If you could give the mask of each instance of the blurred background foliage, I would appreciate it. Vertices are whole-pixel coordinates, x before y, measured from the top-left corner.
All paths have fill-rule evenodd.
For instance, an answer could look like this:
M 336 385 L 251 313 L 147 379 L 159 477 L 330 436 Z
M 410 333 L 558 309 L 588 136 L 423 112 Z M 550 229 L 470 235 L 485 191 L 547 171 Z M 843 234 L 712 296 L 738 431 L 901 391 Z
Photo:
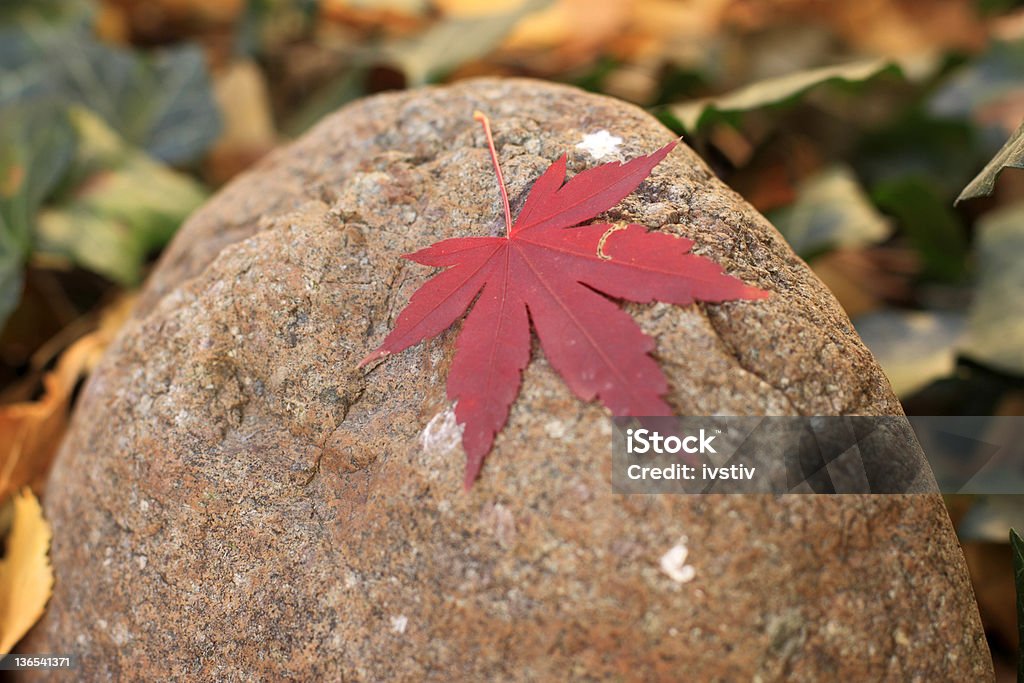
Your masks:
M 368 94 L 483 75 L 527 76 L 568 83 L 636 103 L 661 119 L 709 162 L 717 174 L 769 217 L 839 299 L 889 375 L 909 414 L 1016 415 L 1024 414 L 1024 172 L 1024 78 L 1024 3 L 1012 0 L 866 0 L 833 3 L 807 0 L 5 0 L 0 5 L 0 393 L 4 405 L 44 402 L 43 378 L 73 342 L 91 329 L 136 286 L 183 220 L 206 196 L 271 150 L 346 102 Z M 977 591 L 996 652 L 1016 647 L 1007 527 L 1024 527 L 1024 507 L 1014 499 L 950 498 L 974 577 L 985 576 Z

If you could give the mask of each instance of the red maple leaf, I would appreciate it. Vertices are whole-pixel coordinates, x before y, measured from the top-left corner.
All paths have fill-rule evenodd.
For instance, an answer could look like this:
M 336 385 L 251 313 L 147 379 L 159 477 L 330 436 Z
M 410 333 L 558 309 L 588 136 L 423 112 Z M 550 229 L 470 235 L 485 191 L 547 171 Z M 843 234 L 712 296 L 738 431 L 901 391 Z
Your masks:
M 565 182 L 566 155 L 552 164 L 535 182 L 514 224 L 487 118 L 478 112 L 475 117 L 483 123 L 503 200 L 507 231 L 504 237 L 471 237 L 447 239 L 404 257 L 423 265 L 445 268 L 416 291 L 384 342 L 360 364 L 401 351 L 446 330 L 470 308 L 460 332 L 447 382 L 447 397 L 455 403 L 456 421 L 464 426 L 462 440 L 467 456 L 465 487 L 471 487 L 520 389 L 522 372 L 529 360 L 531 320 L 547 359 L 577 396 L 584 401 L 599 400 L 616 416 L 672 415 L 662 396 L 669 390 L 667 380 L 650 354 L 656 345 L 609 297 L 639 302 L 661 301 L 676 304 L 762 298 L 768 294 L 726 274 L 714 261 L 689 253 L 692 241 L 636 225 L 580 224 L 613 207 L 633 191 L 677 144 L 676 140 L 653 153 L 624 163 L 610 162 L 584 171 Z

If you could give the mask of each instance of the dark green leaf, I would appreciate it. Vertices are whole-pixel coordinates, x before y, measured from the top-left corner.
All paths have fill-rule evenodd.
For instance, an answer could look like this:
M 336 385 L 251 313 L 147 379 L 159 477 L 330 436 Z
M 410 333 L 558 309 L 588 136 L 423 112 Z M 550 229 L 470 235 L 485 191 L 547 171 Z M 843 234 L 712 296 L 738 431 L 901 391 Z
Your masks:
M 84 105 L 99 115 L 131 143 L 144 148 L 158 159 L 175 164 L 194 160 L 213 142 L 220 130 L 219 112 L 213 97 L 203 56 L 198 48 L 189 46 L 158 52 L 151 58 L 142 58 L 133 53 L 99 43 L 89 35 L 73 31 L 48 28 L 7 28 L 0 31 L 0 103 L 42 100 Z
M 133 129 L 134 135 L 127 136 L 129 141 L 140 146 L 156 158 L 172 164 L 188 161 L 197 157 L 213 143 L 220 131 L 220 114 L 213 96 L 203 52 L 197 46 L 186 46 L 172 50 L 160 52 L 153 58 L 137 86 L 143 93 L 137 92 L 130 102 L 135 104 L 136 117 L 126 122 L 126 130 Z
M 1013 558 L 1014 570 L 1014 580 L 1016 592 L 1018 638 L 1017 669 L 1017 678 L 1019 683 L 1024 681 L 1024 541 L 1015 529 L 1010 529 L 1009 535 Z
M 23 265 L 30 249 L 33 224 L 39 207 L 67 169 L 75 146 L 75 137 L 65 115 L 57 108 L 45 106 L 19 107 L 0 107 L 0 329 L 20 297 Z
M 24 276 L 23 272 L 24 260 L 23 253 L 8 235 L 0 232 L 0 330 L 2 330 L 7 318 L 16 307 L 21 297 Z
M 204 192 L 194 181 L 154 160 L 143 152 L 127 145 L 97 117 L 83 109 L 73 109 L 72 119 L 81 141 L 70 177 L 76 180 L 76 186 L 55 205 L 44 210 L 39 214 L 36 251 L 43 256 L 64 258 L 126 286 L 137 285 L 148 255 L 166 243 L 191 211 L 204 200 Z
M 87 17 L 91 15 L 93 10 L 91 3 L 86 0 L 1 0 L 0 5 L 0 24 L 22 24 L 28 22 L 46 22 L 52 24 L 83 24 Z
M 781 105 L 794 101 L 814 89 L 825 84 L 864 82 L 884 73 L 899 73 L 899 68 L 894 62 L 884 59 L 870 59 L 850 63 L 811 69 L 753 83 L 726 94 L 679 104 L 669 107 L 672 114 L 681 121 L 687 130 L 694 132 L 713 120 L 720 119 L 727 113 L 745 112 L 765 107 Z
M 990 154 L 972 125 L 965 121 L 934 118 L 915 109 L 890 124 L 865 135 L 853 157 L 853 164 L 868 187 L 912 177 L 926 179 L 940 195 L 944 203 L 950 203 L 970 178 L 974 166 L 983 164 Z
M 964 274 L 968 249 L 965 229 L 958 215 L 952 211 L 942 197 L 932 188 L 930 183 L 918 177 L 909 176 L 904 178 L 879 184 L 873 191 L 873 198 L 881 209 L 896 217 L 901 228 L 924 261 L 924 275 L 929 278 L 946 281 L 956 280 Z

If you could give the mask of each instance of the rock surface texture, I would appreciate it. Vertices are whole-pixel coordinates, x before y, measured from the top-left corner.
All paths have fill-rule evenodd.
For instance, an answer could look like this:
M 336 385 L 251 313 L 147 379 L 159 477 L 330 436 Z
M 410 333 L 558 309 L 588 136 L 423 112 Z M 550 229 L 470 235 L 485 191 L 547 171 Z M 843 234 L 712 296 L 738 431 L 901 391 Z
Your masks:
M 151 278 L 138 310 L 85 388 L 46 494 L 58 584 L 46 617 L 30 636 L 29 651 L 79 654 L 78 680 L 186 678 L 190 680 L 922 680 L 986 681 L 993 673 L 965 565 L 940 497 L 613 496 L 609 485 L 609 419 L 601 407 L 577 402 L 536 349 L 520 395 L 475 488 L 462 491 L 463 455 L 444 391 L 454 331 L 364 371 L 355 366 L 384 336 L 410 295 L 432 272 L 397 257 L 441 239 L 503 230 L 499 197 L 475 108 L 490 115 L 515 211 L 537 175 L 566 150 L 571 174 L 598 163 L 579 142 L 602 129 L 622 138 L 621 158 L 649 153 L 672 135 L 639 108 L 565 87 L 527 81 L 482 80 L 370 98 L 347 107 L 228 187 L 190 219 Z M 608 217 L 686 235 L 729 272 L 774 293 L 768 301 L 707 306 L 632 305 L 628 308 L 657 343 L 657 356 L 673 387 L 668 400 L 679 414 L 887 414 L 901 411 L 883 375 L 833 298 L 768 223 L 681 146 Z

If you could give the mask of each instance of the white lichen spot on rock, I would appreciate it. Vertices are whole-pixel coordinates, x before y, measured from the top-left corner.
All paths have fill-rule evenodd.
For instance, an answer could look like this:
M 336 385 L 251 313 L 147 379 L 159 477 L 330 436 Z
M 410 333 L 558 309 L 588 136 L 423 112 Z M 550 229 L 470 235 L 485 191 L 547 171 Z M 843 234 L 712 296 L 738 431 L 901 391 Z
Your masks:
M 552 439 L 560 440 L 565 437 L 567 430 L 565 423 L 559 420 L 550 420 L 545 424 L 544 429 L 547 436 Z
M 486 504 L 481 515 L 483 525 L 489 529 L 501 547 L 507 548 L 514 542 L 516 534 L 516 526 L 513 514 L 506 506 L 500 503 Z
M 593 158 L 598 160 L 611 155 L 617 155 L 619 147 L 624 140 L 620 137 L 611 135 L 607 130 L 601 130 L 595 133 L 585 134 L 582 141 L 576 145 L 576 148 L 585 151 L 590 154 Z
M 111 638 L 116 645 L 123 646 L 127 644 L 132 638 L 131 634 L 123 623 L 118 623 L 110 630 Z
M 689 550 L 687 546 L 688 540 L 684 535 L 678 542 L 663 555 L 660 560 L 660 566 L 662 571 L 678 584 L 686 583 L 695 579 L 696 571 L 694 567 L 686 564 Z
M 408 624 L 408 618 L 404 615 L 398 615 L 390 618 L 392 632 L 399 634 L 404 634 Z
M 456 422 L 454 410 L 450 407 L 436 415 L 428 422 L 421 435 L 421 445 L 426 454 L 445 454 L 458 447 L 462 436 L 462 429 Z

